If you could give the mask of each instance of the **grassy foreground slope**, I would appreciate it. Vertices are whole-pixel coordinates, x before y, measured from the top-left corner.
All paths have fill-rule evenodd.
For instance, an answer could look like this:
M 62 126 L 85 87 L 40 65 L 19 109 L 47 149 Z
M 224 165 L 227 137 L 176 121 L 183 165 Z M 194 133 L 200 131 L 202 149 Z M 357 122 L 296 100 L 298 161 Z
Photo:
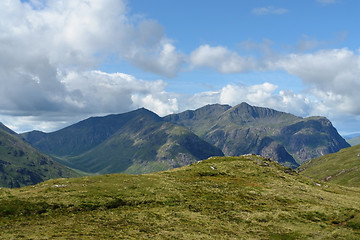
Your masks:
M 143 175 L 130 175 L 118 174 L 86 177 L 74 179 L 63 179 L 51 180 L 34 186 L 17 189 L 0 189 L 0 239 L 334 239 L 360 239 L 360 189 L 343 187 L 331 184 L 321 185 L 308 178 L 298 175 L 293 171 L 278 164 L 254 155 L 239 157 L 216 157 L 184 167 L 163 172 Z
M 355 146 L 343 149 L 336 153 L 324 155 L 324 156 L 314 159 L 300 166 L 299 169 L 301 174 L 321 181 L 337 183 L 345 186 L 360 187 L 360 144 Z

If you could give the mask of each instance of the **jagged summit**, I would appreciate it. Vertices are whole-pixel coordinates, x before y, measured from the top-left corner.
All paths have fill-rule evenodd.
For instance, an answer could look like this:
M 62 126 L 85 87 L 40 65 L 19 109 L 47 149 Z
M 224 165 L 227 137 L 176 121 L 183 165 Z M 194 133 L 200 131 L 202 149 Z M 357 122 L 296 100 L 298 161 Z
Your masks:
M 193 113 L 202 112 L 196 117 L 186 118 L 187 113 L 173 114 L 163 119 L 185 126 L 210 143 L 218 147 L 228 156 L 236 156 L 248 153 L 260 154 L 274 159 L 286 165 L 295 167 L 309 159 L 320 156 L 324 154 L 338 151 L 343 148 L 349 146 L 332 125 L 326 118 L 320 117 L 301 118 L 291 114 L 274 110 L 274 109 L 252 106 L 244 102 L 233 107 L 222 105 L 222 109 L 217 105 L 211 105 L 193 111 Z M 218 108 L 218 112 L 213 110 Z

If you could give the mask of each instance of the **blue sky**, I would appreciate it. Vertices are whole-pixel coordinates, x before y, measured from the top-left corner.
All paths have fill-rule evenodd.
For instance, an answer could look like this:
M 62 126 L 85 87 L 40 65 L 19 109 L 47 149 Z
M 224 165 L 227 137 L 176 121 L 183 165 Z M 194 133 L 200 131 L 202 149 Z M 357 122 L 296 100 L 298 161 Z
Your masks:
M 356 0 L 304 0 L 300 1 L 278 0 L 214 0 L 180 1 L 158 0 L 66 0 L 62 1 L 48 0 L 15 0 L 0 2 L 0 121 L 18 132 L 33 130 L 53 131 L 90 116 L 125 112 L 141 107 L 145 107 L 161 115 L 197 108 L 207 104 L 217 103 L 235 105 L 245 101 L 253 105 L 272 108 L 304 117 L 316 115 L 326 116 L 342 134 L 360 132 L 360 111 L 359 100 L 360 79 L 359 33 L 358 29 L 360 2 Z

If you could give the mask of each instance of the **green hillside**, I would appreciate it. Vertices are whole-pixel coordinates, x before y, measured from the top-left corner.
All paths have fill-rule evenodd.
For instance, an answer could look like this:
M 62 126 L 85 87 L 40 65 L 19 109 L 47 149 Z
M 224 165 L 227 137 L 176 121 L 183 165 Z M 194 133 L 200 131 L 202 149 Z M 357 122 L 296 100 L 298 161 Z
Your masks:
M 80 170 L 92 173 L 126 173 L 137 174 L 154 172 L 184 166 L 197 161 L 209 158 L 211 156 L 223 156 L 221 150 L 202 140 L 186 128 L 165 122 L 153 122 L 140 117 L 131 121 L 110 138 L 98 146 L 78 156 L 66 158 L 64 163 L 70 166 Z
M 160 121 L 161 119 L 155 114 L 143 108 L 135 111 L 122 114 L 115 114 L 102 117 L 92 117 L 54 132 L 46 133 L 39 131 L 34 131 L 21 134 L 21 137 L 35 147 L 48 154 L 60 156 L 76 156 L 85 152 L 100 144 L 118 131 L 123 126 L 134 118 L 140 115 L 146 115 L 155 121 Z
M 343 185 L 348 186 L 360 187 L 360 144 L 355 146 L 343 149 L 336 153 L 330 154 L 325 155 L 316 159 L 312 159 L 312 160 L 304 164 L 299 167 L 301 174 L 312 178 L 327 182 L 332 182 Z
M 53 178 L 78 177 L 79 175 L 72 170 L 59 164 L 60 163 L 55 162 L 48 157 L 21 140 L 16 134 L 4 126 L 0 128 L 0 187 L 20 187 L 35 184 Z
M 128 175 L 118 174 L 68 179 L 51 180 L 34 186 L 17 189 L 0 189 L 0 239 L 360 239 L 360 189 L 341 187 L 330 183 L 320 184 L 276 163 L 254 155 L 240 157 L 216 157 L 184 167 L 163 172 L 143 175 Z
M 182 166 L 192 163 L 196 161 L 206 159 L 211 156 L 224 156 L 221 150 L 201 139 L 189 130 L 181 126 L 171 123 L 163 121 L 157 114 L 145 109 L 138 109 L 138 110 L 123 114 L 92 118 L 85 120 L 61 130 L 51 133 L 32 132 L 21 135 L 28 141 L 36 147 L 47 153 L 59 162 L 71 167 L 85 172 L 101 174 L 108 173 L 131 173 L 136 174 L 154 172 Z

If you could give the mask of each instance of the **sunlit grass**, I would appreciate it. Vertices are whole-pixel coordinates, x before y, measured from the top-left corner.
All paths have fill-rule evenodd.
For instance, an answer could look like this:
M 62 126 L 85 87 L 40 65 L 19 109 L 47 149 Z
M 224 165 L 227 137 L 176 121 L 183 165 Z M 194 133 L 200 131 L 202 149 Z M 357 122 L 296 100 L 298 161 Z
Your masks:
M 51 180 L 37 185 L 18 189 L 0 189 L 0 226 L 2 239 L 22 238 L 35 239 L 329 239 L 333 238 L 344 239 L 360 239 L 360 233 L 360 188 L 348 188 L 330 184 L 319 184 L 310 179 L 300 176 L 294 172 L 276 163 L 265 160 L 258 156 L 251 155 L 244 157 L 232 157 L 214 158 L 188 166 L 163 172 L 136 176 L 120 174 Z

